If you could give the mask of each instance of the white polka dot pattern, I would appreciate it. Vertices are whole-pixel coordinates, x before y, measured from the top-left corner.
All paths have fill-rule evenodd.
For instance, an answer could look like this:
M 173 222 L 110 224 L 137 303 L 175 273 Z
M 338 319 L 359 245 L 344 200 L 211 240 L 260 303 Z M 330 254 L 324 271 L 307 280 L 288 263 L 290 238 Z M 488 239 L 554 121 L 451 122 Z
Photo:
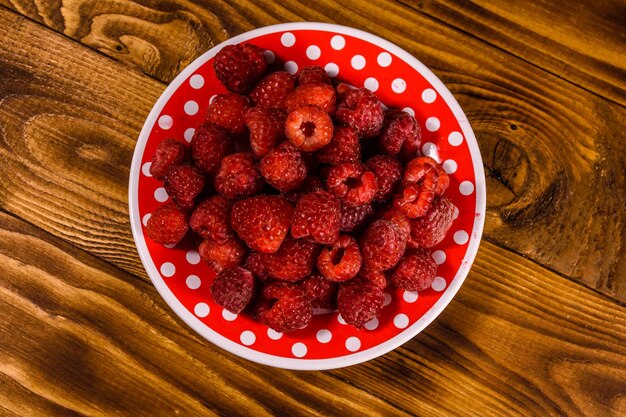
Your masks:
M 194 314 L 199 317 L 202 318 L 206 317 L 209 315 L 210 311 L 209 305 L 203 302 L 199 302 L 201 303 L 196 304 L 194 308 Z
M 165 130 L 169 130 L 173 125 L 173 119 L 171 116 L 167 115 L 162 115 L 158 120 L 158 125 L 161 129 Z
M 233 321 L 237 319 L 238 315 L 224 308 L 222 311 L 222 317 L 227 321 Z
M 170 277 L 174 275 L 176 271 L 175 265 L 170 262 L 166 262 L 161 265 L 160 270 L 161 274 L 165 277 Z
M 186 279 L 186 285 L 189 289 L 194 290 L 198 289 L 201 285 L 201 281 L 199 277 L 196 275 L 189 275 Z
M 377 63 L 382 67 L 387 67 L 391 64 L 392 60 L 392 56 L 387 52 L 381 52 L 377 57 Z
M 342 50 L 345 46 L 345 38 L 340 35 L 336 35 L 331 38 L 331 39 L 330 43 L 332 48 L 336 50 Z
M 352 352 L 355 352 L 359 350 L 361 346 L 361 342 L 359 338 L 353 336 L 351 337 L 350 337 L 346 340 L 345 345 L 346 349 Z
M 241 343 L 246 346 L 249 346 L 255 343 L 256 339 L 256 335 L 251 331 L 247 330 L 241 333 L 240 338 Z
M 400 329 L 403 329 L 407 327 L 409 323 L 409 319 L 407 315 L 402 313 L 396 315 L 393 320 L 394 326 Z
M 305 344 L 301 342 L 296 342 L 292 347 L 292 354 L 296 357 L 300 358 L 305 356 L 308 350 L 306 345 Z
M 195 74 L 190 77 L 189 81 L 190 85 L 193 89 L 201 89 L 204 85 L 205 81 L 203 76 L 199 74 Z
M 315 45 L 312 45 L 307 48 L 306 52 L 306 56 L 311 60 L 315 60 L 319 59 L 321 55 L 321 51 L 319 47 Z
M 320 329 L 316 334 L 316 339 L 321 343 L 329 343 L 332 338 L 332 333 L 327 329 Z
M 154 195 L 155 200 L 159 202 L 165 202 L 169 197 L 164 187 L 160 187 L 155 190 Z
M 351 66 L 356 70 L 361 70 L 365 67 L 366 63 L 366 62 L 365 58 L 361 55 L 356 55 L 352 57 L 351 62 Z
M 294 34 L 290 32 L 285 32 L 281 37 L 281 42 L 283 46 L 288 47 L 292 47 L 296 42 L 296 38 Z

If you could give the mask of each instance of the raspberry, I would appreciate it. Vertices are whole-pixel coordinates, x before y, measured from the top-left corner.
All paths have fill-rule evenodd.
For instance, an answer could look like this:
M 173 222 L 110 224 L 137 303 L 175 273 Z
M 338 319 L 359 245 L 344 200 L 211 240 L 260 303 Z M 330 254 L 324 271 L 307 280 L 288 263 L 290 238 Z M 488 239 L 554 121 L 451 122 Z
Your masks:
M 436 276 L 437 265 L 431 256 L 429 251 L 424 249 L 418 249 L 405 252 L 404 256 L 390 274 L 391 282 L 399 288 L 408 291 L 420 291 L 429 288 Z
M 332 167 L 329 172 L 327 182 L 327 188 L 343 200 L 346 204 L 356 206 L 370 203 L 374 198 L 379 189 L 378 182 L 374 173 L 370 171 L 365 171 L 361 163 L 344 162 Z
M 450 200 L 445 197 L 438 197 L 434 199 L 430 208 L 423 217 L 416 219 L 411 222 L 411 236 L 416 243 L 421 247 L 426 248 L 432 248 L 444 239 L 452 224 L 456 207 Z
M 361 158 L 361 145 L 358 137 L 354 129 L 347 127 L 339 127 L 334 129 L 334 134 L 329 144 L 322 148 L 316 152 L 316 157 L 319 162 L 334 165 L 344 162 L 358 162 Z
M 384 302 L 384 297 L 382 289 L 370 283 L 359 280 L 353 280 L 341 285 L 339 289 L 337 298 L 338 310 L 342 317 L 347 323 L 359 328 L 363 327 L 365 323 L 377 317 L 381 314 Z
M 402 111 L 389 111 L 385 113 L 385 121 L 380 141 L 381 148 L 386 154 L 394 156 L 400 156 L 400 159 L 409 160 L 418 156 L 421 139 L 421 130 L 419 125 L 414 117 L 407 113 Z
M 333 132 L 333 126 L 331 118 L 325 111 L 313 106 L 305 106 L 296 109 L 288 114 L 285 124 L 285 133 L 287 137 L 298 149 L 310 152 L 321 148 L 327 145 L 332 138 Z
M 242 240 L 252 249 L 262 252 L 269 253 L 276 252 L 285 238 L 288 232 L 293 212 L 293 206 L 280 196 L 260 195 L 234 203 L 231 214 L 231 226 Z
M 318 245 L 312 242 L 302 239 L 294 239 L 287 237 L 276 253 L 266 254 L 264 260 L 269 276 L 275 279 L 285 281 L 294 282 L 298 281 L 311 274 L 313 269 L 318 252 Z
M 164 177 L 164 187 L 168 194 L 177 205 L 184 209 L 192 209 L 195 205 L 194 201 L 203 189 L 205 184 L 205 177 L 199 169 L 193 166 L 185 165 L 179 166 L 172 166 L 167 172 Z
M 324 69 L 319 66 L 315 65 L 313 66 L 309 66 L 302 68 L 297 77 L 298 85 L 302 86 L 308 84 L 333 84 L 330 78 Z
M 286 333 L 304 328 L 313 319 L 312 307 L 303 290 L 294 285 L 285 283 L 270 283 L 262 290 L 260 299 L 255 307 L 255 314 L 260 321 L 274 330 L 278 332 Z
M 209 105 L 207 117 L 207 121 L 220 127 L 229 133 L 234 134 L 242 133 L 245 131 L 244 122 L 244 116 L 250 106 L 248 98 L 238 94 L 230 93 L 217 95 Z
M 317 83 L 318 84 L 308 84 L 297 87 L 285 100 L 285 106 L 288 113 L 292 112 L 298 108 L 305 106 L 314 106 L 322 110 L 327 113 L 333 114 L 335 110 L 336 97 L 334 88 L 330 85 Z
M 375 95 L 370 91 L 364 88 L 347 91 L 337 107 L 336 117 L 342 124 L 354 128 L 360 137 L 368 138 L 375 136 L 380 132 L 383 122 L 383 112 L 381 103 Z
M 155 210 L 148 221 L 146 227 L 146 231 L 150 239 L 158 243 L 165 244 L 177 244 L 185 235 L 188 229 L 185 213 L 178 208 L 174 203 L 169 203 Z
M 264 78 L 254 87 L 249 96 L 251 101 L 255 106 L 268 108 L 273 107 L 283 109 L 285 98 L 295 89 L 295 78 L 289 73 L 283 71 L 280 71 L 269 74 Z
M 261 191 L 263 184 L 263 180 L 257 167 L 252 153 L 235 153 L 224 158 L 215 177 L 215 189 L 224 197 L 228 199 L 235 199 L 247 197 L 256 194 Z
M 392 195 L 397 185 L 400 181 L 402 177 L 402 167 L 400 163 L 392 157 L 385 155 L 377 155 L 366 162 L 364 169 L 373 172 L 377 178 L 379 189 L 374 198 L 379 201 L 384 201 L 389 199 Z
M 277 148 L 270 150 L 259 163 L 259 168 L 262 175 L 270 185 L 282 192 L 287 192 L 298 188 L 304 180 L 307 174 L 307 170 L 301 154 L 291 143 L 285 142 Z
M 358 231 L 361 227 L 365 225 L 373 213 L 373 209 L 371 205 L 367 204 L 360 206 L 353 206 L 345 204 L 341 204 L 340 221 L 340 232 L 351 232 Z
M 215 57 L 214 62 L 214 69 L 217 77 L 222 84 L 230 91 L 242 94 L 246 92 L 259 81 L 266 71 L 267 65 L 261 49 L 251 44 L 227 45 L 219 51 Z
M 392 207 L 385 211 L 382 217 L 382 219 L 388 220 L 394 223 L 402 234 L 404 238 L 408 239 L 410 237 L 411 229 L 411 224 L 409 219 L 402 213 L 398 210 Z
M 312 303 L 313 308 L 328 309 L 332 309 L 336 308 L 336 296 L 338 287 L 337 283 L 327 280 L 320 273 L 315 272 L 301 282 L 300 286 L 304 291 L 308 300 Z
M 362 268 L 359 272 L 359 275 L 363 280 L 368 282 L 379 288 L 384 289 L 389 285 L 389 281 L 384 271 L 377 271 L 366 268 Z
M 441 165 L 431 157 L 424 156 L 422 157 L 415 158 L 406 165 L 405 174 L 402 181 L 404 185 L 421 185 L 427 180 L 431 180 L 435 182 L 434 192 L 438 195 L 442 195 L 449 186 L 449 177 Z
M 271 108 L 266 108 L 256 107 L 247 111 L 245 118 L 245 124 L 250 131 L 250 143 L 251 149 L 257 157 L 262 157 L 279 142 L 284 138 L 285 131 L 284 126 L 286 115 L 282 110 Z
M 214 174 L 218 169 L 223 158 L 233 152 L 233 144 L 227 137 L 222 130 L 206 122 L 197 129 L 193 137 L 191 144 L 192 157 L 197 167 L 201 169 L 208 174 Z
M 325 278 L 331 281 L 340 282 L 346 281 L 354 277 L 360 270 L 362 260 L 358 244 L 352 236 L 342 235 L 335 242 L 331 248 L 327 247 L 323 249 L 317 259 L 317 266 L 319 270 Z
M 231 238 L 221 242 L 218 242 L 210 240 L 204 240 L 199 246 L 198 252 L 203 260 L 215 271 L 219 273 L 223 269 L 241 265 L 245 258 L 247 250 L 246 246 L 238 239 L 232 236 Z
M 210 239 L 217 242 L 222 242 L 228 239 L 232 236 L 232 230 L 230 226 L 230 203 L 225 199 L 219 195 L 215 195 L 202 202 L 194 209 L 189 222 L 191 229 L 201 237 L 205 239 Z
M 260 279 L 262 281 L 267 281 L 272 280 L 268 273 L 265 261 L 266 254 L 261 252 L 251 251 L 245 261 L 244 267 L 253 273 L 253 275 Z
M 297 202 L 292 220 L 291 233 L 292 237 L 296 238 L 307 238 L 315 242 L 325 244 L 330 244 L 334 242 L 339 235 L 340 217 L 340 202 L 333 194 L 327 191 L 316 191 L 303 195 Z
M 152 158 L 152 162 L 149 170 L 151 175 L 158 180 L 162 180 L 164 175 L 170 167 L 180 165 L 184 162 L 186 154 L 186 149 L 183 144 L 174 139 L 165 139 L 158 144 L 156 151 Z
M 423 216 L 428 211 L 435 196 L 440 195 L 446 190 L 449 184 L 449 178 L 441 166 L 433 159 L 429 157 L 419 157 L 412 160 L 407 164 L 402 182 L 404 186 L 402 192 L 394 197 L 394 206 L 409 218 L 417 218 Z
M 232 313 L 239 314 L 250 302 L 254 292 L 254 277 L 251 272 L 241 267 L 237 266 L 225 269 L 218 274 L 211 287 L 211 292 L 216 303 Z
M 405 252 L 406 244 L 406 238 L 395 224 L 389 220 L 380 219 L 370 224 L 364 233 L 361 239 L 361 250 L 364 266 L 368 269 L 376 271 L 382 271 L 390 269 L 394 267 Z
M 303 195 L 310 192 L 325 190 L 322 181 L 316 176 L 308 175 L 304 180 L 300 187 L 295 190 L 289 192 L 284 194 L 284 196 L 290 203 L 296 204 Z

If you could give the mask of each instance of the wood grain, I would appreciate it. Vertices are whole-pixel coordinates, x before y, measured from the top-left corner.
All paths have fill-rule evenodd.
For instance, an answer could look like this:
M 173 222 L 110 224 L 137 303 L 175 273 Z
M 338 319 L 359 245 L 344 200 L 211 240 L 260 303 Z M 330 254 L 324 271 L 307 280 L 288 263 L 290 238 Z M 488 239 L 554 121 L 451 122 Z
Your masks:
M 557 272 L 580 281 L 620 301 L 626 301 L 626 257 L 623 250 L 626 239 L 626 182 L 625 175 L 626 145 L 621 127 L 626 124 L 625 109 L 464 33 L 451 30 L 398 4 L 387 4 L 385 21 L 376 18 L 380 5 L 351 4 L 349 8 L 326 2 L 316 13 L 289 3 L 272 7 L 254 6 L 244 2 L 238 15 L 219 3 L 211 6 L 212 12 L 228 20 L 229 34 L 275 22 L 278 15 L 288 20 L 334 20 L 388 37 L 436 70 L 464 107 L 478 137 L 488 178 L 488 213 L 485 231 L 487 238 L 528 257 Z M 114 63 L 36 25 L 4 11 L 0 57 L 4 76 L 0 82 L 0 122 L 4 127 L 1 152 L 8 162 L 3 169 L 12 174 L 0 179 L 0 203 L 7 210 L 28 221 L 43 226 L 131 272 L 140 273 L 142 269 L 132 248 L 126 217 L 126 177 L 134 141 L 151 106 L 164 86 Z M 193 59 L 195 51 L 178 51 L 184 59 Z M 75 172 L 86 172 L 79 181 L 74 178 Z M 54 174 L 46 164 L 53 166 L 60 172 Z M 118 245 L 107 244 L 113 236 Z

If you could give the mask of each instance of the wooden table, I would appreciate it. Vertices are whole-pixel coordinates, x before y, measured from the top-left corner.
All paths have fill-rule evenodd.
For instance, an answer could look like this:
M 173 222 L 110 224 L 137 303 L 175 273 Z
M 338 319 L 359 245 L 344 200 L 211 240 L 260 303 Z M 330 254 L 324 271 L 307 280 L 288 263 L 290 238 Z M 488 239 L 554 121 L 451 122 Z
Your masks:
M 564 2 L 542 1 L 352 1 L 334 2 L 222 0 L 141 0 L 133 3 L 120 0 L 0 0 L 0 415 L 72 415 L 327 415 L 626 416 L 626 53 L 626 5 L 620 0 Z M 400 45 L 429 66 L 453 92 L 473 125 L 483 155 L 488 186 L 488 211 L 483 242 L 470 275 L 453 302 L 433 324 L 399 349 L 365 364 L 327 372 L 294 372 L 257 365 L 229 354 L 203 340 L 174 315 L 151 284 L 139 260 L 129 229 L 127 183 L 132 152 L 146 115 L 169 81 L 201 53 L 233 35 L 261 26 L 290 21 L 327 21 L 364 29 Z

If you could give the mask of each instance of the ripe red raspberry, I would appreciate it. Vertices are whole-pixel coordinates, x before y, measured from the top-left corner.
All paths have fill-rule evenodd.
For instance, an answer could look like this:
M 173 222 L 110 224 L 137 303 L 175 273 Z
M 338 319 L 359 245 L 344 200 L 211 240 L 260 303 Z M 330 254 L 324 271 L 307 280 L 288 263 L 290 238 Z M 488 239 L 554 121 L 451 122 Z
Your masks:
M 251 272 L 238 266 L 225 269 L 218 274 L 211 287 L 211 292 L 216 303 L 231 312 L 237 314 L 241 312 L 250 302 L 254 293 L 254 278 Z
M 261 252 L 254 251 L 250 251 L 245 261 L 244 266 L 247 269 L 252 272 L 254 276 L 265 282 L 272 280 L 268 273 L 266 264 L 265 259 L 267 255 Z
M 434 190 L 435 194 L 439 196 L 443 194 L 448 187 L 450 182 L 449 177 L 443 168 L 437 161 L 430 157 L 423 156 L 421 157 L 415 158 L 406 165 L 405 173 L 402 181 L 404 186 L 411 185 L 421 185 L 428 180 L 432 180 L 435 184 Z
M 390 269 L 394 267 L 405 252 L 406 244 L 406 238 L 395 224 L 389 220 L 380 219 L 370 224 L 364 233 L 361 239 L 361 250 L 364 266 L 371 270 L 378 271 L 382 271 Z
M 380 316 L 384 303 L 384 297 L 382 289 L 368 282 L 366 282 L 356 279 L 340 285 L 337 298 L 338 310 L 345 322 L 358 328 L 362 328 L 364 324 L 371 320 Z
M 191 143 L 191 150 L 193 159 L 197 167 L 201 169 L 208 174 L 214 174 L 218 169 L 223 158 L 233 152 L 233 145 L 231 140 L 226 136 L 222 130 L 211 124 L 205 123 L 196 130 Z
M 207 121 L 220 127 L 229 133 L 234 134 L 242 133 L 245 131 L 244 122 L 244 117 L 250 106 L 248 98 L 239 94 L 231 93 L 217 95 L 209 105 L 207 117 Z
M 382 219 L 388 220 L 394 223 L 402 234 L 404 238 L 409 239 L 411 231 L 411 224 L 409 219 L 405 215 L 395 208 L 391 207 L 383 213 Z
M 156 180 L 162 180 L 164 175 L 170 167 L 180 165 L 184 162 L 186 154 L 186 149 L 184 145 L 175 139 L 165 139 L 158 144 L 156 151 L 152 158 L 152 162 L 150 166 L 150 173 Z
M 263 288 L 260 299 L 255 306 L 255 316 L 263 323 L 278 332 L 285 333 L 301 329 L 307 326 L 313 317 L 311 304 L 308 300 L 304 291 L 293 284 L 283 283 L 270 283 Z
M 269 253 L 276 252 L 287 235 L 293 213 L 293 206 L 280 196 L 266 195 L 261 195 L 234 202 L 231 214 L 231 226 L 242 240 L 252 249 L 262 252 Z
M 364 170 L 373 172 L 377 178 L 379 189 L 375 196 L 376 201 L 386 201 L 392 196 L 395 189 L 402 177 L 402 166 L 395 158 L 385 155 L 377 155 L 366 162 Z
M 304 291 L 308 300 L 310 301 L 313 308 L 326 309 L 336 309 L 336 296 L 338 288 L 338 283 L 330 281 L 324 278 L 321 274 L 314 272 L 314 273 L 302 281 L 300 285 Z
M 327 188 L 340 198 L 345 204 L 355 206 L 369 204 L 374 198 L 379 189 L 378 182 L 374 173 L 370 171 L 365 171 L 361 163 L 344 162 L 332 167 L 329 172 L 327 180 Z
M 319 66 L 316 65 L 312 66 L 308 66 L 301 69 L 297 76 L 298 85 L 315 84 L 332 84 L 331 79 L 323 68 Z
M 409 291 L 420 291 L 429 288 L 435 278 L 436 274 L 437 266 L 429 251 L 424 249 L 408 250 L 390 274 L 391 282 L 399 288 Z
M 235 153 L 224 158 L 215 177 L 215 189 L 224 197 L 228 199 L 237 199 L 247 197 L 256 194 L 261 191 L 263 184 L 263 180 L 257 167 L 252 153 Z
M 317 176 L 309 175 L 304 179 L 302 184 L 297 189 L 284 194 L 284 196 L 287 200 L 293 204 L 296 204 L 303 195 L 315 191 L 321 191 L 325 189 L 321 180 Z
M 195 204 L 195 199 L 203 189 L 205 184 L 205 177 L 199 169 L 194 166 L 184 165 L 172 166 L 167 172 L 164 177 L 164 187 L 171 198 L 178 206 L 184 209 L 192 209 Z
M 245 118 L 245 124 L 250 131 L 250 148 L 257 157 L 262 157 L 271 149 L 285 137 L 285 131 L 284 126 L 286 115 L 282 110 L 274 108 L 268 108 L 256 107 L 247 111 Z
M 380 132 L 383 122 L 383 112 L 381 103 L 375 95 L 370 91 L 364 88 L 347 91 L 337 107 L 336 117 L 342 124 L 354 128 L 360 137 L 368 138 L 375 136 Z
M 421 139 L 421 129 L 415 118 L 406 112 L 393 110 L 385 112 L 385 120 L 380 139 L 380 144 L 381 148 L 386 154 L 399 157 L 404 160 L 409 160 L 418 156 Z
M 163 244 L 177 244 L 185 235 L 188 229 L 185 213 L 178 208 L 173 202 L 160 207 L 153 212 L 147 223 L 146 228 L 147 235 L 155 242 Z
M 329 115 L 324 111 L 314 106 L 305 106 L 296 109 L 288 114 L 285 124 L 285 134 L 292 144 L 301 150 L 309 152 L 319 149 L 327 145 L 332 138 L 333 132 L 333 124 Z
M 422 217 L 411 221 L 411 236 L 418 245 L 423 248 L 432 248 L 443 240 L 451 227 L 454 219 L 454 215 L 456 208 L 452 202 L 444 196 L 435 198 L 426 214 Z
M 295 78 L 290 74 L 284 71 L 278 71 L 269 74 L 264 78 L 254 87 L 249 96 L 253 104 L 258 107 L 268 108 L 272 107 L 284 109 L 284 102 L 286 98 L 295 88 Z
M 358 137 L 353 129 L 349 127 L 339 127 L 334 129 L 334 134 L 329 144 L 322 148 L 316 152 L 316 157 L 319 162 L 334 165 L 344 162 L 358 162 L 361 158 L 361 145 Z
M 366 268 L 362 268 L 359 272 L 359 276 L 362 280 L 366 281 L 379 288 L 384 289 L 389 285 L 389 281 L 384 271 L 379 271 L 371 270 Z
M 318 252 L 318 245 L 312 242 L 302 239 L 294 239 L 287 237 L 279 248 L 277 252 L 265 255 L 265 264 L 269 275 L 274 279 L 291 282 L 296 282 L 311 274 L 313 269 Z
M 297 202 L 292 220 L 291 233 L 292 237 L 297 238 L 307 238 L 315 242 L 325 244 L 330 244 L 334 242 L 339 235 L 340 217 L 340 202 L 333 194 L 327 191 L 317 191 L 303 195 Z
M 345 204 L 341 204 L 340 225 L 340 232 L 352 232 L 357 231 L 366 224 L 373 214 L 373 209 L 370 203 L 360 206 L 353 206 Z
M 244 261 L 247 251 L 246 247 L 237 237 L 232 237 L 222 242 L 218 242 L 211 240 L 204 240 L 199 246 L 198 251 L 201 257 L 214 271 L 218 273 L 224 269 L 241 265 Z
M 332 281 L 339 282 L 346 281 L 356 276 L 361 267 L 362 260 L 358 244 L 353 237 L 346 235 L 341 235 L 334 243 L 331 247 L 327 247 L 323 249 L 317 259 L 317 266 L 322 275 L 327 279 Z
M 334 88 L 328 84 L 318 84 L 308 84 L 297 87 L 285 100 L 285 106 L 288 113 L 292 112 L 298 108 L 305 106 L 314 106 L 329 114 L 333 114 L 335 110 L 336 97 Z
M 261 79 L 267 69 L 267 64 L 261 49 L 251 44 L 227 45 L 218 52 L 214 60 L 214 69 L 217 77 L 224 86 L 229 90 L 241 94 L 245 93 Z
M 298 188 L 304 180 L 307 174 L 307 170 L 301 153 L 289 142 L 285 142 L 278 147 L 270 150 L 262 159 L 259 164 L 260 171 L 267 183 L 282 192 L 287 192 Z
M 230 226 L 230 203 L 225 199 L 219 195 L 215 195 L 200 203 L 193 211 L 189 223 L 189 227 L 202 238 L 213 240 L 217 242 L 223 242 L 232 236 L 232 230 Z

